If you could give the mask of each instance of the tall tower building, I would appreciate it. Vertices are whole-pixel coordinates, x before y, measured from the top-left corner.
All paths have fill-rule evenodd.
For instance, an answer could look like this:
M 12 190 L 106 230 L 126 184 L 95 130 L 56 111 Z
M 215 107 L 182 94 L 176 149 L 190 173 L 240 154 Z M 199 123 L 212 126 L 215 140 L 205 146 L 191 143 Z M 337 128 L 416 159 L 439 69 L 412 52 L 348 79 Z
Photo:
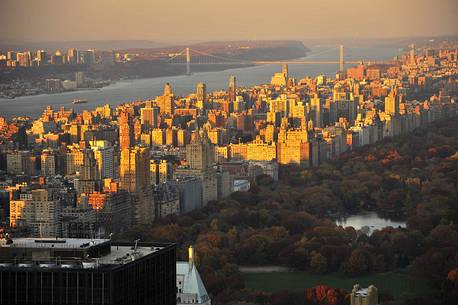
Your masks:
M 399 114 L 399 100 L 397 96 L 397 92 L 396 88 L 393 88 L 387 97 L 385 97 L 385 113 L 395 116 Z
M 340 45 L 340 51 L 339 68 L 339 72 L 344 72 L 344 46 L 342 45 Z
M 125 149 L 121 150 L 120 167 L 120 188 L 125 190 L 131 193 L 133 201 L 135 222 L 138 224 L 151 224 L 154 219 L 154 204 L 152 201 L 152 191 L 150 187 L 150 148 L 136 147 L 135 148 Z
M 173 95 L 172 89 L 170 83 L 166 83 L 164 87 L 164 91 L 163 95 Z
M 164 89 L 164 93 L 163 95 L 158 97 L 157 101 L 157 105 L 158 103 L 160 109 L 160 113 L 171 114 L 175 113 L 174 112 L 175 105 L 174 104 L 174 95 L 172 91 L 171 85 L 168 83 L 166 83 Z
M 416 64 L 415 59 L 415 48 L 414 44 L 411 44 L 410 46 L 411 48 L 409 54 L 409 63 L 410 65 L 414 65 Z
M 314 119 L 313 120 L 315 123 L 315 127 L 321 128 L 322 126 L 323 128 L 322 109 L 322 104 L 323 102 L 321 98 L 316 94 L 315 95 L 311 100 L 311 106 L 314 111 L 315 115 Z
M 236 91 L 237 90 L 236 83 L 236 77 L 232 75 L 231 75 L 229 79 L 228 93 L 228 97 L 229 101 L 235 101 L 236 99 L 237 94 Z
M 288 77 L 288 66 L 287 64 L 283 64 L 282 67 L 282 72 L 286 79 L 288 79 L 289 75 Z
M 208 138 L 206 131 L 205 130 L 201 136 L 199 132 L 197 132 L 196 137 L 192 143 L 186 146 L 186 158 L 189 164 L 190 168 L 198 170 L 207 170 L 213 167 L 215 153 L 214 152 L 214 146 Z
M 139 147 L 133 147 L 135 148 L 125 149 L 121 150 L 120 171 L 120 188 L 128 191 L 132 193 L 144 190 L 146 188 L 150 185 L 149 164 L 150 164 L 149 152 L 149 148 Z
M 36 58 L 40 66 L 46 64 L 47 62 L 47 56 L 46 51 L 42 50 L 38 50 L 36 53 Z
M 127 111 L 121 111 L 119 119 L 119 141 L 120 149 L 126 149 L 132 147 L 134 143 L 134 132 L 131 120 Z
M 197 86 L 197 101 L 201 101 L 205 102 L 206 100 L 206 85 L 204 83 L 200 82 Z
M 70 64 L 77 64 L 78 62 L 78 51 L 74 48 L 69 48 L 67 51 L 67 62 Z
M 187 176 L 193 176 L 199 178 L 202 182 L 202 205 L 205 206 L 212 200 L 217 200 L 218 196 L 218 181 L 216 173 L 216 170 L 213 169 L 213 165 L 215 156 L 215 150 L 214 146 L 210 141 L 205 130 L 204 129 L 202 134 L 197 133 L 192 143 L 186 146 L 186 159 L 189 165 L 189 168 L 177 169 L 174 170 L 174 177 Z
M 152 106 L 148 105 L 143 108 L 141 108 L 140 113 L 140 119 L 143 131 L 148 131 L 153 128 L 156 128 L 158 124 L 159 108 L 155 107 L 150 107 Z
M 83 161 L 79 174 L 80 179 L 85 180 L 94 180 L 98 179 L 99 175 L 96 161 L 93 150 L 89 149 L 83 149 L 82 151 Z

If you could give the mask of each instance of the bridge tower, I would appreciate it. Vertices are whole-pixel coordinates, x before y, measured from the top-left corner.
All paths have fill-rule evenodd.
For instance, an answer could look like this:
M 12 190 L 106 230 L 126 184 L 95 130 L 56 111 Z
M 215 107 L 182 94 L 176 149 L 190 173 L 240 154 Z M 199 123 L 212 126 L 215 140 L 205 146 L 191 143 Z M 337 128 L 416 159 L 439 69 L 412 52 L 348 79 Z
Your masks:
M 191 60 L 190 53 L 190 49 L 188 48 L 186 48 L 186 74 L 189 75 L 191 74 L 190 66 Z
M 339 66 L 339 70 L 340 72 L 344 72 L 344 46 L 342 45 L 340 45 L 340 55 Z

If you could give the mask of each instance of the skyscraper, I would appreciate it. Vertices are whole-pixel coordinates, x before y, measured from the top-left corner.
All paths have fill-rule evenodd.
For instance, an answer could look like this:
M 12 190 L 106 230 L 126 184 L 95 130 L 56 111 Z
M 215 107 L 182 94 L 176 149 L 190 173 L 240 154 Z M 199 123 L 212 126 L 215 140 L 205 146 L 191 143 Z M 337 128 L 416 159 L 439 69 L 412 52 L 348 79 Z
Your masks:
M 323 127 L 322 118 L 322 100 L 316 93 L 315 95 L 311 100 L 311 106 L 314 111 L 315 115 L 315 116 L 313 119 L 315 126 L 316 127 L 320 128 Z
M 163 95 L 158 97 L 157 99 L 157 103 L 160 109 L 160 113 L 169 114 L 173 114 L 174 112 L 175 107 L 174 100 L 175 98 L 170 84 L 166 82 L 164 89 L 164 93 Z
M 197 101 L 201 101 L 205 102 L 206 100 L 206 85 L 204 83 L 200 82 L 197 86 Z
M 340 50 L 339 67 L 339 72 L 344 72 L 344 46 L 342 45 L 340 45 Z
M 166 83 L 164 87 L 164 91 L 163 95 L 173 95 L 173 93 L 170 83 Z
M 410 44 L 410 49 L 411 47 L 409 54 L 409 64 L 411 65 L 415 65 L 415 47 L 413 43 L 411 46 Z
M 120 168 L 120 188 L 125 190 L 131 193 L 133 201 L 135 223 L 139 224 L 151 224 L 154 219 L 154 204 L 152 201 L 152 191 L 150 187 L 150 152 L 149 148 L 135 147 L 136 148 L 124 149 L 121 150 Z
M 108 239 L 81 239 L 71 238 L 63 239 L 53 235 L 46 235 L 51 238 L 22 238 L 2 240 L 0 247 L 2 270 L 0 274 L 0 281 L 1 303 L 6 304 L 48 304 L 135 305 L 151 304 L 160 305 L 177 305 L 176 249 L 176 245 L 163 243 L 124 242 L 116 243 Z
M 36 60 L 38 61 L 38 65 L 43 65 L 47 63 L 47 56 L 46 51 L 42 50 L 38 50 L 36 53 Z
M 282 67 L 282 72 L 287 80 L 288 77 L 288 66 L 287 64 L 283 64 Z
M 236 91 L 236 77 L 232 75 L 231 75 L 229 79 L 228 96 L 229 101 L 235 101 L 236 99 L 237 94 Z
M 214 159 L 214 146 L 209 140 L 206 132 L 204 131 L 201 136 L 199 132 L 196 133 L 196 137 L 192 143 L 186 146 L 186 158 L 188 162 L 191 169 L 203 170 L 207 170 L 213 167 Z
M 397 92 L 396 88 L 393 88 L 387 97 L 385 97 L 385 113 L 395 116 L 399 114 L 399 100 L 397 96 Z
M 126 149 L 132 147 L 134 143 L 134 132 L 131 120 L 127 111 L 121 111 L 119 119 L 119 141 L 120 149 Z
M 153 128 L 156 128 L 158 124 L 159 108 L 155 107 L 151 107 L 151 106 L 147 104 L 144 108 L 141 108 L 140 113 L 140 119 L 143 131 L 148 131 Z
M 77 64 L 78 62 L 78 51 L 76 49 L 72 48 L 71 48 L 67 50 L 67 62 L 70 64 Z

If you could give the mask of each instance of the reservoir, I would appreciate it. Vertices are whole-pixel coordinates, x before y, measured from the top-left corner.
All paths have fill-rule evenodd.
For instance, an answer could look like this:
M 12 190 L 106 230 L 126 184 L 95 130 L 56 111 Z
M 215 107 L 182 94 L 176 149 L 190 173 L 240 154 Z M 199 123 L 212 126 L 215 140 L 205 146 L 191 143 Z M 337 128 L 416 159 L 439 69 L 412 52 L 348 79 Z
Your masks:
M 369 236 L 374 230 L 379 230 L 385 227 L 391 227 L 395 228 L 399 227 L 406 228 L 406 223 L 402 221 L 395 221 L 387 218 L 383 218 L 379 216 L 376 212 L 366 212 L 359 214 L 355 215 L 351 215 L 350 217 L 340 219 L 336 221 L 337 225 L 345 227 L 352 227 L 359 231 L 362 227 L 367 227 L 369 231 L 368 232 Z

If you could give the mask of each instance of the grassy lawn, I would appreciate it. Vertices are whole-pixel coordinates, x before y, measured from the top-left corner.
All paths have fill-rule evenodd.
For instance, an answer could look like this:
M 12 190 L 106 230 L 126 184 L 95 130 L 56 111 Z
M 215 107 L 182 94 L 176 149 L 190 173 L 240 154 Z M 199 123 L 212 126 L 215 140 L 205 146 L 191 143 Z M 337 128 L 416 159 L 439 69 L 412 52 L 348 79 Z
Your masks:
M 401 297 L 404 295 L 418 295 L 427 294 L 430 290 L 425 280 L 420 280 L 407 275 L 391 273 L 377 274 L 365 276 L 350 278 L 337 274 L 317 275 L 312 273 L 295 271 L 297 272 L 279 272 L 257 273 L 243 273 L 246 287 L 249 288 L 271 292 L 285 290 L 289 290 L 298 291 L 315 286 L 319 284 L 324 284 L 336 288 L 343 288 L 350 291 L 355 283 L 358 283 L 364 287 L 366 287 L 372 284 L 376 286 L 380 292 L 388 292 L 395 297 Z

